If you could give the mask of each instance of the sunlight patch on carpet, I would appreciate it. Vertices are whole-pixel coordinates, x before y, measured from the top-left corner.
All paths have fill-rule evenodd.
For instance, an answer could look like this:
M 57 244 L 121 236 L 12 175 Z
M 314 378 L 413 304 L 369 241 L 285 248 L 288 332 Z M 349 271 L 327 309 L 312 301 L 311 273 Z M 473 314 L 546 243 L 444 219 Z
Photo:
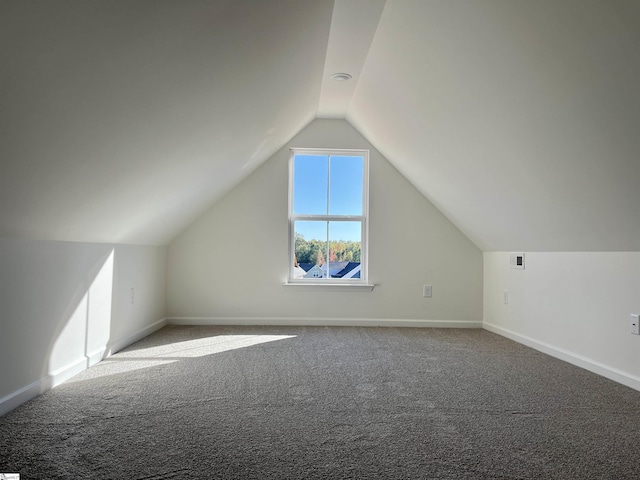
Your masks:
M 104 360 L 71 379 L 67 383 L 109 376 L 157 366 L 170 364 L 186 358 L 195 358 L 253 346 L 285 339 L 295 338 L 295 335 L 221 335 L 137 349 L 133 348 L 118 353 Z

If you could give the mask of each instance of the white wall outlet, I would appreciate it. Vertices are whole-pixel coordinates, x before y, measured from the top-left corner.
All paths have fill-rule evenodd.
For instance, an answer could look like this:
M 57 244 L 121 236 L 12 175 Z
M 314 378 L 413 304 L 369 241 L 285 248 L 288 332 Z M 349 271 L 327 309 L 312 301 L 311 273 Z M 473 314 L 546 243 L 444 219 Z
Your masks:
M 135 301 L 135 288 L 130 288 L 130 304 L 133 305 Z
M 509 292 L 505 290 L 503 293 L 503 302 L 505 305 L 509 303 Z
M 631 314 L 630 317 L 630 321 L 631 333 L 636 335 L 640 335 L 640 315 L 638 314 Z
M 426 298 L 431 298 L 432 296 L 432 286 L 430 285 L 424 285 L 423 288 L 423 297 Z
M 523 253 L 511 253 L 510 256 L 510 267 L 516 269 L 524 269 L 525 267 L 525 254 Z

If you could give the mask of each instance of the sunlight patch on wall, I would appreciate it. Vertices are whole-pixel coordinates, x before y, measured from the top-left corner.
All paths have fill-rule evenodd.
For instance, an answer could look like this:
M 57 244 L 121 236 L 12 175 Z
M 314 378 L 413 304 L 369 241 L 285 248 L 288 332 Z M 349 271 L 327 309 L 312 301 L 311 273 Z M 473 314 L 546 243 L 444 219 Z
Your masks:
M 77 363 L 78 358 L 84 356 L 86 360 L 85 367 L 100 361 L 105 353 L 110 334 L 113 291 L 114 251 L 112 250 L 102 265 L 86 291 L 82 296 L 73 312 L 58 335 L 49 357 L 49 374 L 70 368 L 73 364 Z M 65 379 L 60 378 L 53 381 L 54 385 Z

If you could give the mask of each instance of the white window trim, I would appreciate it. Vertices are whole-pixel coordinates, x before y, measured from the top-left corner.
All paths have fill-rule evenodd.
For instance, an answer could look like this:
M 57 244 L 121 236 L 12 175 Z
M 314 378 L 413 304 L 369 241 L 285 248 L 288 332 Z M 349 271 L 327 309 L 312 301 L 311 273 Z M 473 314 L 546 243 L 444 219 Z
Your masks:
M 357 149 L 302 148 L 290 148 L 289 168 L 288 203 L 288 228 L 289 232 L 288 253 L 289 262 L 288 277 L 284 286 L 311 287 L 315 289 L 326 290 L 354 289 L 368 291 L 372 290 L 375 285 L 368 283 L 369 223 L 369 150 Z M 293 190 L 294 184 L 293 180 L 294 158 L 296 154 L 313 155 L 346 156 L 363 156 L 363 210 L 361 216 L 339 215 L 293 215 Z M 328 278 L 318 279 L 312 278 L 304 279 L 294 278 L 295 233 L 294 228 L 294 221 L 315 220 L 321 220 L 332 221 L 360 221 L 362 229 L 361 236 L 361 244 L 360 279 L 352 278 Z
M 295 282 L 283 282 L 283 286 L 296 289 L 298 287 L 302 290 L 333 291 L 343 290 L 348 291 L 372 291 L 376 285 L 374 284 L 356 282 L 350 283 L 332 283 L 328 281 L 325 283 L 320 283 L 312 279 L 308 282 L 299 282 L 297 278 Z

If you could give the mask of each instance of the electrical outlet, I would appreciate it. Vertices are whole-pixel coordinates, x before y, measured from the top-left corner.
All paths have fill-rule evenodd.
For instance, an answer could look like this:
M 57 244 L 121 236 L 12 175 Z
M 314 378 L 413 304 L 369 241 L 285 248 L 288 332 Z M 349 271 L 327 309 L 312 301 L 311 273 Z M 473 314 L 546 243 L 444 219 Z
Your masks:
M 631 333 L 636 335 L 640 335 L 640 315 L 638 314 L 631 314 L 630 317 L 630 321 Z
M 133 305 L 135 301 L 135 288 L 131 288 L 130 291 L 130 304 Z
M 503 293 L 503 302 L 505 305 L 509 303 L 509 292 L 505 290 Z
M 427 298 L 431 298 L 432 296 L 432 286 L 430 285 L 424 285 L 423 288 L 423 297 Z

